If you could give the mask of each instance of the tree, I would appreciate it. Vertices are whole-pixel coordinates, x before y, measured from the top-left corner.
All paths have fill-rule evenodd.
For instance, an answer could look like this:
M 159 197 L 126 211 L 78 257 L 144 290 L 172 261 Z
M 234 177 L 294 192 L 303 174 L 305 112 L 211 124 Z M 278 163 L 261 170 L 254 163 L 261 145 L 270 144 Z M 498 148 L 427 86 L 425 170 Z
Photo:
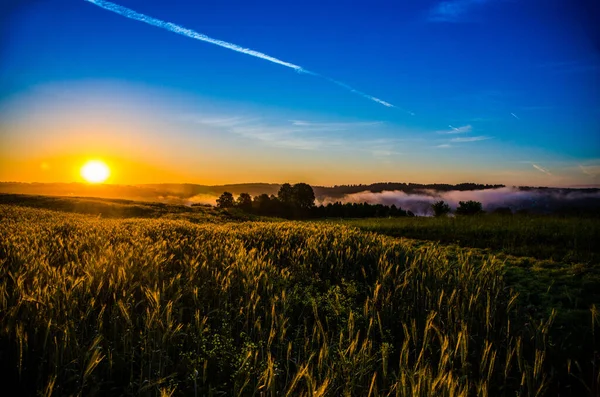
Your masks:
M 220 208 L 230 208 L 234 206 L 234 199 L 232 193 L 228 192 L 224 192 L 217 200 L 217 206 Z
M 432 208 L 434 212 L 434 216 L 437 217 L 442 217 L 447 215 L 451 210 L 448 204 L 441 200 L 440 200 L 431 205 Z
M 245 211 L 248 211 L 252 209 L 252 197 L 247 193 L 240 193 L 239 197 L 237 198 L 236 205 L 239 208 Z
M 461 201 L 459 202 L 459 206 L 456 210 L 456 214 L 459 215 L 476 215 L 482 213 L 483 213 L 482 204 L 479 202 L 471 200 L 465 202 Z
M 314 192 L 311 186 L 305 183 L 298 183 L 293 186 L 292 190 L 293 204 L 297 209 L 304 210 L 311 209 L 314 205 L 315 197 Z
M 253 204 L 252 204 L 255 210 L 260 214 L 265 215 L 269 215 L 269 213 L 271 209 L 271 204 L 269 195 L 263 193 L 263 194 L 254 197 Z
M 277 195 L 278 199 L 283 203 L 287 205 L 293 204 L 292 203 L 294 196 L 294 192 L 292 186 L 288 183 L 284 183 L 280 188 Z

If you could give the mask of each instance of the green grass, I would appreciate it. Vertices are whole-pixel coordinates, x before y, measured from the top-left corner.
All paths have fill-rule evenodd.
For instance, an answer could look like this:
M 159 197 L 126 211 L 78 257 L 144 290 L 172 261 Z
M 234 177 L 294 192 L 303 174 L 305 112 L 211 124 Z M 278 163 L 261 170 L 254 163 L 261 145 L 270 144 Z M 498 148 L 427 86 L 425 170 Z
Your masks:
M 153 219 L 117 219 L 4 205 L 0 205 L 0 348 L 3 386 L 20 390 L 20 395 L 194 395 L 419 396 L 554 395 L 557 389 L 581 395 L 598 393 L 596 349 L 600 346 L 600 317 L 594 306 L 599 285 L 592 267 L 509 257 L 500 260 L 479 250 L 395 239 L 336 224 L 288 222 L 192 223 L 185 220 Z M 550 280 L 562 280 L 575 301 L 555 302 Z M 589 295 L 576 288 L 583 282 L 592 283 Z
M 506 216 L 485 215 L 445 218 L 422 217 L 410 218 L 333 220 L 339 223 L 390 236 L 436 241 L 446 244 L 457 244 L 464 247 L 489 248 L 497 252 L 520 256 L 528 256 L 540 259 L 550 259 L 562 262 L 591 263 L 600 264 L 600 220 L 572 217 L 564 218 L 549 216 L 534 216 L 530 215 Z

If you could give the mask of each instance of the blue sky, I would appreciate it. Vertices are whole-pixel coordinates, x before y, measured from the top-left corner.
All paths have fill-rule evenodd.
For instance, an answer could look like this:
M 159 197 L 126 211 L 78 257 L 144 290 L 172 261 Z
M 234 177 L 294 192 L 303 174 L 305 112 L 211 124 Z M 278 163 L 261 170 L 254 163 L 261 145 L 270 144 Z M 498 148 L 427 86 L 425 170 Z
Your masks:
M 489 183 L 563 185 L 600 183 L 600 41 L 594 21 L 600 14 L 592 1 L 478 0 L 432 1 L 400 1 L 338 2 L 213 1 L 209 2 L 120 0 L 117 5 L 297 65 L 320 76 L 298 72 L 283 65 L 184 36 L 112 12 L 82 0 L 11 2 L 5 7 L 0 55 L 0 120 L 6 168 L 59 155 L 48 150 L 59 142 L 82 141 L 80 150 L 96 150 L 95 155 L 124 157 L 127 152 L 140 161 L 165 165 L 179 181 L 208 182 L 282 181 L 302 178 L 316 184 L 361 183 L 385 180 L 424 182 L 460 182 L 466 179 Z M 80 132 L 65 134 L 76 115 L 85 113 L 90 124 L 97 120 L 122 120 L 108 132 Z M 112 143 L 135 123 L 137 142 L 117 153 L 111 152 Z M 0 179 L 49 179 L 43 175 L 3 172 Z M 228 157 L 247 162 L 246 173 L 223 162 Z M 193 174 L 189 169 L 208 168 L 217 163 L 218 172 Z M 103 152 L 98 150 L 96 134 L 111 142 Z M 334 79 L 366 94 L 358 94 L 327 79 Z M 38 142 L 37 152 L 26 143 L 27 137 Z M 140 153 L 139 142 L 146 141 L 147 153 Z M 53 179 L 68 180 L 68 175 L 53 174 Z M 394 105 L 388 108 L 367 95 Z M 87 133 L 94 148 L 85 148 Z M 194 158 L 198 152 L 213 163 Z

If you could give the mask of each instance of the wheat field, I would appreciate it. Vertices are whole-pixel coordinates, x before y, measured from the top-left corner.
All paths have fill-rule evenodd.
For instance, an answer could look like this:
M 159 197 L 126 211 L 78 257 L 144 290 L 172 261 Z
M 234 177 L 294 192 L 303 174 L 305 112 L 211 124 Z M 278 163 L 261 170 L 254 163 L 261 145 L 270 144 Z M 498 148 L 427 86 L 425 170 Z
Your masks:
M 290 222 L 261 222 L 198 224 L 177 220 L 147 219 L 111 219 L 2 205 L 0 211 L 0 349 L 4 384 L 20 390 L 22 395 L 59 396 L 68 395 L 91 396 L 116 395 L 166 396 L 527 396 L 553 395 L 557 377 L 583 384 L 591 394 L 598 379 L 576 379 L 578 362 L 554 363 L 547 357 L 556 310 L 533 317 L 522 307 L 518 293 L 505 280 L 502 261 L 490 256 L 477 256 L 464 249 L 457 255 L 448 255 L 447 248 L 434 244 L 418 247 L 403 241 L 335 224 Z M 594 305 L 590 307 L 587 327 L 597 333 L 600 318 Z M 556 373 L 565 364 L 574 375 Z

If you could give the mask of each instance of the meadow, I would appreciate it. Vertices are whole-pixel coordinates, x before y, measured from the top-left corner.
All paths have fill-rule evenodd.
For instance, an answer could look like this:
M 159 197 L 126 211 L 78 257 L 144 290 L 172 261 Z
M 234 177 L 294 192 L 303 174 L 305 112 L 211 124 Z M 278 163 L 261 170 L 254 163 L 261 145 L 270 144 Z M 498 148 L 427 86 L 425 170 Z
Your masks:
M 384 218 L 370 219 L 343 219 L 334 221 L 346 225 L 353 226 L 363 230 L 391 236 L 425 240 L 432 240 L 447 244 L 456 244 L 463 247 L 488 248 L 497 253 L 501 252 L 512 255 L 533 257 L 539 259 L 548 259 L 568 263 L 578 262 L 600 264 L 600 219 L 577 216 L 523 215 L 502 215 L 486 214 L 479 216 Z
M 598 395 L 600 379 L 598 349 L 600 345 L 600 274 L 597 261 L 576 261 L 594 255 L 593 244 L 571 247 L 573 261 L 562 261 L 561 254 L 517 256 L 482 249 L 440 244 L 435 231 L 427 241 L 391 237 L 383 229 L 360 230 L 370 224 L 313 222 L 265 222 L 207 208 L 182 209 L 160 208 L 142 215 L 122 216 L 109 206 L 135 206 L 139 204 L 103 201 L 98 208 L 89 203 L 74 214 L 63 198 L 50 200 L 59 211 L 44 209 L 39 199 L 30 198 L 29 205 L 8 204 L 6 196 L 0 207 L 0 369 L 4 387 L 12 387 L 23 395 L 63 396 L 68 395 L 218 396 L 222 395 L 291 396 L 491 396 Z M 538 227 L 531 227 L 529 233 L 545 233 Z M 566 237 L 579 232 L 567 228 Z

